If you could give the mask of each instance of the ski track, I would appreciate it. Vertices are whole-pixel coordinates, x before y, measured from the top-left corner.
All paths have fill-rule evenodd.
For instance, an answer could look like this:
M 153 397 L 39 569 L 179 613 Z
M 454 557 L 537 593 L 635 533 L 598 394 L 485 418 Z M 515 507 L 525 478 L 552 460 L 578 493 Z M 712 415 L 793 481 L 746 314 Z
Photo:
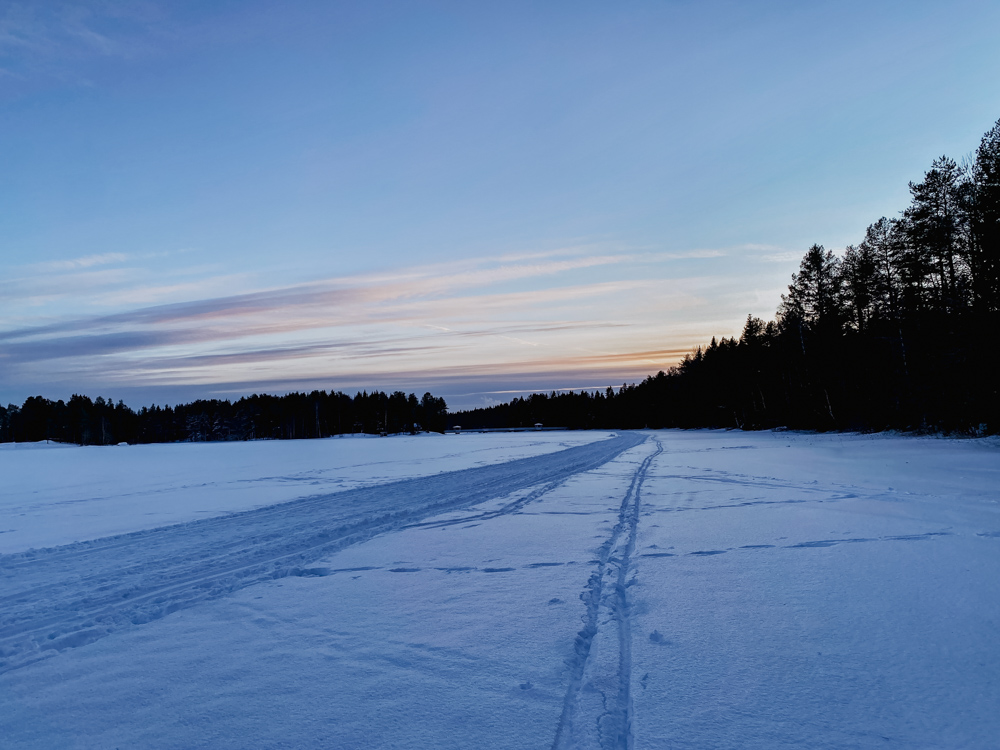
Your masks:
M 588 729 L 581 725 L 596 721 L 596 741 L 601 750 L 629 750 L 632 745 L 631 720 L 632 713 L 631 688 L 631 623 L 627 590 L 630 585 L 631 558 L 635 548 L 641 504 L 641 487 L 651 463 L 663 452 L 662 443 L 654 438 L 656 449 L 642 461 L 635 471 L 618 513 L 618 520 L 609 537 L 600 548 L 597 569 L 591 576 L 581 598 L 586 604 L 585 626 L 576 637 L 573 656 L 569 659 L 570 677 L 562 713 L 557 728 L 552 750 L 567 750 L 587 745 Z M 584 691 L 592 645 L 602 621 L 615 623 L 618 654 L 615 696 L 602 693 L 601 701 L 603 710 L 598 716 L 589 716 L 581 709 L 581 697 Z
M 121 629 L 139 625 L 259 582 L 289 576 L 325 575 L 329 571 L 308 565 L 348 546 L 392 530 L 418 525 L 431 516 L 466 508 L 528 489 L 532 491 L 496 510 L 431 525 L 462 523 L 514 513 L 572 476 L 595 469 L 646 439 L 627 432 L 606 440 L 535 457 L 295 500 L 239 513 L 63 546 L 0 556 L 0 673 L 16 669 L 68 648 L 84 645 Z
M 566 476 L 534 489 L 523 497 L 514 500 L 497 509 L 451 519 L 413 523 L 404 528 L 443 528 L 449 526 L 469 523 L 474 521 L 489 520 L 501 516 L 519 512 L 525 506 L 557 488 L 570 477 Z

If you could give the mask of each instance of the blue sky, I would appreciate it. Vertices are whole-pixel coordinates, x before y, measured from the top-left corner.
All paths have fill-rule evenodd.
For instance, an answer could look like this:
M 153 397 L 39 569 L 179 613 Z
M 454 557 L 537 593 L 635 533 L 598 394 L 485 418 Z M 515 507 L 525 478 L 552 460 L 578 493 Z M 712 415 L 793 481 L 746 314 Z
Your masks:
M 918 180 L 936 155 L 966 156 L 1000 115 L 1000 6 L 994 2 L 906 3 L 661 2 L 431 3 L 98 2 L 57 4 L 4 3 L 0 13 L 0 401 L 19 402 L 31 394 L 64 399 L 75 391 L 139 404 L 316 388 L 433 390 L 455 407 L 491 403 L 531 389 L 605 387 L 664 369 L 711 335 L 737 335 L 748 313 L 770 318 L 804 250 L 815 241 L 836 250 L 861 239 L 868 223 L 906 207 L 908 180 Z

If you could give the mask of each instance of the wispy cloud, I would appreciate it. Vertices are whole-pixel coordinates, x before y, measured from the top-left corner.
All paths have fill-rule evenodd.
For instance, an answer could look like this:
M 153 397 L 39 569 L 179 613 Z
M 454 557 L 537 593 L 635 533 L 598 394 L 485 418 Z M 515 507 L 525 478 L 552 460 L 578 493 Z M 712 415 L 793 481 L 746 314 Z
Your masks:
M 99 3 L 81 4 L 18 2 L 5 3 L 0 11 L 0 56 L 18 56 L 22 69 L 32 72 L 58 73 L 75 62 L 93 57 L 116 57 L 129 59 L 149 50 L 157 40 L 167 35 L 169 25 L 158 4 L 140 1 L 125 3 Z
M 803 253 L 799 251 L 793 251 L 781 250 L 776 248 L 772 248 L 773 252 L 759 253 L 753 256 L 756 260 L 767 263 L 782 263 L 784 264 L 793 263 L 801 258 Z
M 535 347 L 539 346 L 539 342 L 531 342 L 517 337 L 501 335 L 500 337 L 504 339 L 521 345 Z
M 123 253 L 102 253 L 71 259 L 50 261 L 34 264 L 28 268 L 40 272 L 61 271 L 71 271 L 95 266 L 126 262 L 130 257 Z
M 225 287 L 252 287 L 252 277 L 210 275 L 174 283 L 146 284 L 137 280 L 146 277 L 130 256 L 115 254 L 92 255 L 39 267 L 36 275 L 11 282 L 20 295 L 64 292 L 71 279 L 93 290 L 89 299 L 114 297 L 120 312 L 40 319 L 34 324 L 0 326 L 0 361 L 8 379 L 61 380 L 137 386 L 202 386 L 251 380 L 259 384 L 348 379 L 360 374 L 383 380 L 407 373 L 431 382 L 444 376 L 478 382 L 489 375 L 574 373 L 595 382 L 668 368 L 702 339 L 691 316 L 708 308 L 703 292 L 718 297 L 719 276 L 674 276 L 666 270 L 675 260 L 723 258 L 726 250 L 698 250 L 684 253 L 600 252 L 584 248 L 470 259 L 458 263 L 415 266 L 385 273 L 344 276 L 217 296 L 197 294 Z M 675 344 L 649 350 L 649 341 L 670 340 Z M 136 306 L 141 301 L 188 299 Z
M 541 263 L 497 265 L 490 260 L 448 274 L 445 266 L 414 267 L 389 275 L 363 275 L 337 278 L 246 293 L 150 306 L 110 315 L 76 318 L 47 325 L 0 332 L 0 340 L 133 325 L 141 326 L 222 323 L 229 319 L 245 322 L 257 317 L 258 323 L 248 326 L 251 334 L 266 326 L 278 332 L 367 319 L 393 320 L 413 313 L 405 308 L 414 304 L 476 305 L 479 309 L 527 302 L 544 296 L 552 300 L 572 298 L 622 288 L 614 283 L 551 288 L 539 291 L 472 295 L 471 293 L 508 282 L 554 276 L 571 271 L 621 263 L 621 256 L 602 256 Z M 69 292 L 72 283 L 83 289 L 135 277 L 129 270 L 110 270 L 75 273 L 69 278 L 58 275 L 9 282 L 8 294 L 35 297 Z M 137 287 L 118 293 L 120 300 L 129 301 L 206 287 L 216 287 L 237 277 L 231 276 L 162 287 Z M 228 335 L 238 335 L 234 329 Z
M 141 284 L 105 291 L 95 295 L 92 301 L 92 306 L 111 308 L 126 306 L 145 305 L 163 300 L 182 298 L 195 298 L 199 296 L 217 294 L 225 289 L 245 287 L 254 281 L 253 275 L 248 273 L 235 273 L 231 274 L 213 274 L 205 278 L 168 284 Z

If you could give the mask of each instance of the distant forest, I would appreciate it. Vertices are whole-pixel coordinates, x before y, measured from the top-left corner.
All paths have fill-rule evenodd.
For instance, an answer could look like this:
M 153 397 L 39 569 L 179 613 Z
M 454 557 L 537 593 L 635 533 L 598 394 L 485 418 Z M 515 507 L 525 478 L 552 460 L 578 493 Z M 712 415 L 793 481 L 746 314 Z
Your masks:
M 706 427 L 877 430 L 945 431 L 976 435 L 1000 432 L 1000 402 L 996 367 L 1000 318 L 1000 120 L 964 164 L 943 156 L 935 160 L 920 183 L 910 183 L 911 202 L 896 219 L 882 218 L 869 226 L 863 239 L 839 256 L 817 244 L 808 249 L 772 322 L 749 316 L 739 338 L 722 338 L 696 350 L 675 367 L 618 390 L 536 394 L 496 406 L 447 414 L 445 401 L 426 393 L 422 399 L 402 393 L 295 393 L 282 396 L 256 395 L 236 400 L 204 400 L 173 407 L 148 407 L 135 412 L 123 403 L 75 395 L 67 402 L 31 397 L 20 406 L 0 407 L 0 442 L 50 439 L 85 444 L 308 438 L 356 432 L 386 434 L 461 425 L 464 429 L 529 427 L 537 423 L 572 428 Z
M 255 395 L 232 402 L 225 400 L 201 400 L 172 407 L 151 406 L 134 411 L 122 402 L 74 395 L 66 402 L 30 396 L 22 406 L 0 407 L 0 442 L 52 440 L 82 444 L 151 443 L 163 442 L 314 438 L 353 433 L 384 434 L 445 429 L 446 401 L 426 392 L 422 399 L 398 391 L 388 395 L 380 391 L 359 393 L 353 397 L 341 392 L 314 391 L 281 396 Z
M 451 422 L 467 427 L 528 426 L 538 422 L 575 428 L 708 427 L 878 430 L 891 429 L 960 432 L 973 435 L 998 432 L 998 328 L 1000 324 L 1000 120 L 963 165 L 948 157 L 936 158 L 920 183 L 910 183 L 911 202 L 897 219 L 882 218 L 869 226 L 862 241 L 838 256 L 816 244 L 807 251 L 772 322 L 749 316 L 739 338 L 721 338 L 685 357 L 679 365 L 619 391 L 537 394 L 502 405 L 452 414 Z

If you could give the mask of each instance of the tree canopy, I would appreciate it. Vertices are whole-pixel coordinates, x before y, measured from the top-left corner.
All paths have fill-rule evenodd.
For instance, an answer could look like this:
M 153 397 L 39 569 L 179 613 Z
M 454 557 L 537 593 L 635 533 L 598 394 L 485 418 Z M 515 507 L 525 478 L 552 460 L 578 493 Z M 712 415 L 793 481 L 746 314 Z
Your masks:
M 795 273 L 772 322 L 748 317 L 739 339 L 722 337 L 686 356 L 676 367 L 614 392 L 539 394 L 507 404 L 455 415 L 464 426 L 526 426 L 536 422 L 573 427 L 791 427 L 813 429 L 862 429 L 951 430 L 977 434 L 1000 430 L 1000 406 L 994 358 L 1000 324 L 1000 121 L 984 136 L 972 159 L 963 165 L 945 156 L 935 159 L 921 181 L 909 184 L 911 201 L 898 218 L 880 218 L 868 226 L 863 239 L 838 255 L 817 244 L 810 246 Z

